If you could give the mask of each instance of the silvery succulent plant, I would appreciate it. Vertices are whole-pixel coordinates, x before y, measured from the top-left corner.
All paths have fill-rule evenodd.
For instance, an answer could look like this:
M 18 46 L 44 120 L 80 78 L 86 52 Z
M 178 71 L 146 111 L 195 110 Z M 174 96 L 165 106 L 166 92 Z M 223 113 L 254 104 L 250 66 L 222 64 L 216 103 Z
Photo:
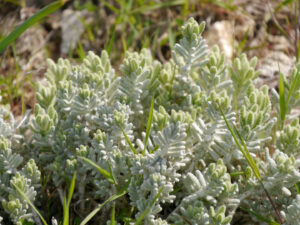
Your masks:
M 182 39 L 175 45 L 170 61 L 163 65 L 154 59 L 146 48 L 138 52 L 126 52 L 118 75 L 112 67 L 107 52 L 103 50 L 100 57 L 90 51 L 81 65 L 72 65 L 67 59 L 59 59 L 57 63 L 49 59 L 46 75 L 47 84 L 39 84 L 36 91 L 37 103 L 32 114 L 19 125 L 7 110 L 0 109 L 0 197 L 2 204 L 0 211 L 15 224 L 22 224 L 23 220 L 36 221 L 33 210 L 18 190 L 19 189 L 44 212 L 41 202 L 41 174 L 51 174 L 49 184 L 58 191 L 54 198 L 64 204 L 64 195 L 75 171 L 78 175 L 73 201 L 78 207 L 77 213 L 83 217 L 99 204 L 125 189 L 124 196 L 116 199 L 114 205 L 108 203 L 96 216 L 111 225 L 110 211 L 115 210 L 118 224 L 217 224 L 236 224 L 241 214 L 249 214 L 248 222 L 263 224 L 268 221 L 277 220 L 276 209 L 286 225 L 300 224 L 300 197 L 296 187 L 300 181 L 299 167 L 300 135 L 299 115 L 291 115 L 292 108 L 299 106 L 300 80 L 299 64 L 295 66 L 289 81 L 285 80 L 286 96 L 280 96 L 274 89 L 270 100 L 268 86 L 257 88 L 254 82 L 259 73 L 256 69 L 257 58 L 248 59 L 244 54 L 229 62 L 216 46 L 209 50 L 202 36 L 206 23 L 199 24 L 191 17 L 182 28 Z M 255 172 L 234 138 L 229 126 L 234 128 L 259 171 L 260 177 L 255 176 Z M 287 115 L 282 128 L 278 125 L 284 117 L 278 118 L 280 111 L 279 102 L 282 97 L 288 99 Z M 275 205 L 276 211 L 265 192 L 269 194 Z

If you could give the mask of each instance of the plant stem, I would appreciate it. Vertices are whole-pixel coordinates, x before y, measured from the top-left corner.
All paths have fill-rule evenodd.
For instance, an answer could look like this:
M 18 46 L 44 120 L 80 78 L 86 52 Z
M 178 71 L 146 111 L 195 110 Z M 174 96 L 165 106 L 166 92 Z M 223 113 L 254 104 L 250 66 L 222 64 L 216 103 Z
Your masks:
M 280 215 L 280 214 L 276 206 L 268 192 L 265 187 L 262 181 L 260 179 L 259 181 L 260 183 L 263 188 L 264 192 L 266 193 L 267 197 L 271 204 L 281 224 L 284 224 L 284 222 Z

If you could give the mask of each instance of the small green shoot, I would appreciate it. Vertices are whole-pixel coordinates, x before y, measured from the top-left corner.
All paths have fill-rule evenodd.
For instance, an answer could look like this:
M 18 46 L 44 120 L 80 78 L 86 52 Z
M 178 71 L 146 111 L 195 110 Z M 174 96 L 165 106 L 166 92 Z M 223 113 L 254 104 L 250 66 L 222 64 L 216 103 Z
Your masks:
M 144 210 L 144 212 L 140 215 L 135 224 L 136 225 L 140 224 L 144 218 L 148 213 L 151 209 L 161 194 L 164 188 L 165 187 L 161 187 L 158 192 L 154 198 L 151 202 L 148 208 Z
M 147 146 L 148 141 L 150 133 L 151 126 L 153 117 L 154 101 L 154 97 L 153 95 L 152 100 L 149 114 L 148 121 L 146 130 L 146 134 L 144 144 L 144 146 L 143 153 L 141 154 L 145 155 L 145 153 Z
M 127 193 L 128 192 L 128 188 L 130 181 L 131 180 L 129 180 L 124 188 L 122 189 L 117 193 L 113 195 L 104 202 L 103 203 L 98 205 L 98 207 L 93 210 L 80 224 L 80 225 L 84 225 L 88 223 L 102 208 L 102 207 L 108 203 L 113 201 L 121 197 Z
M 159 145 L 156 145 L 153 149 L 148 152 L 153 153 L 156 151 L 157 151 L 157 150 L 159 147 Z
M 76 50 L 76 52 L 79 57 L 82 62 L 85 57 L 86 57 L 85 52 L 84 50 L 81 42 L 79 38 L 77 45 L 78 43 Z
M 111 4 L 109 3 L 105 0 L 100 0 L 100 1 L 104 6 L 108 8 L 113 12 L 117 14 L 121 13 L 120 12 L 120 10 L 115 7 Z
M 249 37 L 249 27 L 246 31 L 245 35 L 243 35 L 243 37 L 241 41 L 239 43 L 236 49 L 237 49 L 236 52 L 237 50 L 237 55 L 241 55 L 243 51 L 244 53 L 245 49 L 245 46 L 247 42 L 248 38 L 249 39 L 248 35 Z
M 127 143 L 128 143 L 131 149 L 134 154 L 138 154 L 137 150 L 135 149 L 129 138 L 126 134 L 122 127 L 120 127 L 125 138 Z
M 294 93 L 298 86 L 300 86 L 300 73 L 298 70 L 297 72 L 293 78 L 287 94 L 287 96 L 285 99 L 286 94 L 285 93 L 285 86 L 284 75 L 279 71 L 279 94 L 280 112 L 281 124 L 281 128 L 283 128 L 287 112 L 288 112 L 288 108 L 290 100 L 290 99 Z
M 115 37 L 116 29 L 115 31 L 116 25 L 114 24 L 111 29 L 110 34 L 111 32 L 111 39 L 110 37 L 109 41 L 106 46 L 105 49 L 109 55 L 110 55 L 114 41 L 115 41 Z
M 180 190 L 181 192 L 183 188 L 182 187 L 178 187 L 176 188 L 171 192 L 169 193 L 172 195 L 173 195 L 179 192 Z
M 245 172 L 241 171 L 242 172 L 236 172 L 230 173 L 231 178 L 232 177 L 237 176 L 241 176 L 245 175 Z
M 110 225 L 115 225 L 115 204 L 113 204 L 112 212 L 111 216 Z
M 114 183 L 117 189 L 117 182 L 114 174 L 112 170 L 111 165 L 108 159 L 107 162 L 107 163 L 109 170 L 110 175 L 113 180 L 113 185 Z
M 295 187 L 298 195 L 300 195 L 300 182 L 296 182 L 298 183 L 295 183 Z
M 69 210 L 72 197 L 73 193 L 74 193 L 76 177 L 76 172 L 74 172 L 70 187 L 69 186 L 68 198 L 66 202 L 66 196 L 64 196 L 64 205 L 63 209 L 64 213 L 63 212 L 64 216 L 63 225 L 69 225 Z
M 285 99 L 285 94 L 284 79 L 283 75 L 279 69 L 279 96 L 280 110 L 281 126 L 282 127 L 283 127 L 286 114 L 287 110 L 287 105 Z
M 35 207 L 33 204 L 23 191 L 17 186 L 13 183 L 11 183 L 17 191 L 22 197 L 32 208 L 37 214 L 40 218 L 42 221 L 44 225 L 48 225 L 44 218 L 43 217 Z
M 298 86 L 299 89 L 300 85 L 300 71 L 298 70 L 297 69 L 297 74 L 295 75 L 290 87 L 289 90 L 286 101 L 286 106 L 288 106 L 291 96 L 294 94 L 294 90 L 295 92 Z
M 90 165 L 98 170 L 110 183 L 115 184 L 115 182 L 113 178 L 109 172 L 99 166 L 95 163 L 89 159 L 81 156 L 79 156 L 77 157 L 81 159 Z
M 275 14 L 277 11 L 278 11 L 283 7 L 289 4 L 294 2 L 294 0 L 282 0 L 284 1 L 280 1 L 280 2 L 274 9 Z

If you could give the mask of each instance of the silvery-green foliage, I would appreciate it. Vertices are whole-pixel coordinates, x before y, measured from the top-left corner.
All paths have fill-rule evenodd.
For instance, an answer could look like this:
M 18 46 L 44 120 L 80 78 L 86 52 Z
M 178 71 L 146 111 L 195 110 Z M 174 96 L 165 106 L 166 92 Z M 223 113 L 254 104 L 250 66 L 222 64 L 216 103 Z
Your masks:
M 248 60 L 246 54 L 242 54 L 241 56 L 234 59 L 232 65 L 231 63 L 228 67 L 228 72 L 231 79 L 234 87 L 235 103 L 236 104 L 243 100 L 245 94 L 248 88 L 259 74 L 259 71 L 256 71 L 255 69 L 257 62 L 257 58 L 253 57 L 250 61 Z
M 280 133 L 280 135 L 278 139 L 277 140 L 277 145 L 279 149 L 283 152 L 290 154 L 296 157 L 299 156 L 300 152 L 300 130 L 299 119 L 297 118 L 295 118 L 292 122 L 285 127 Z
M 61 57 L 56 64 L 52 59 L 47 59 L 47 70 L 45 76 L 49 82 L 53 85 L 59 85 L 59 82 L 64 81 L 67 77 L 70 71 L 71 67 L 71 65 L 69 61 L 65 59 L 61 59 Z
M 276 122 L 276 118 L 270 118 L 271 109 L 271 105 L 268 94 L 268 87 L 264 86 L 259 90 L 257 89 L 251 84 L 248 88 L 246 95 L 244 98 L 244 103 L 241 107 L 240 114 L 240 131 L 243 138 L 247 144 L 247 147 L 250 152 L 261 152 L 263 144 L 272 140 L 271 134 L 272 128 Z
M 262 181 L 264 186 L 269 193 L 275 204 L 278 208 L 280 213 L 285 220 L 286 218 L 286 224 L 292 224 L 290 218 L 294 218 L 297 222 L 295 215 L 289 215 L 290 219 L 287 218 L 287 212 L 291 213 L 296 211 L 290 211 L 287 209 L 293 209 L 300 206 L 297 206 L 297 201 L 294 201 L 297 195 L 295 188 L 295 182 L 299 182 L 300 178 L 299 168 L 300 164 L 299 159 L 295 160 L 294 156 L 289 156 L 278 150 L 276 150 L 271 157 L 268 149 L 265 151 L 266 161 L 261 161 L 260 168 L 261 166 L 263 177 Z M 245 193 L 241 195 L 243 200 L 241 202 L 241 206 L 259 213 L 265 215 L 272 213 L 275 218 L 275 214 L 269 201 L 265 195 L 262 186 L 257 183 L 254 178 L 250 170 L 247 176 L 248 178 L 242 183 L 245 183 L 244 189 Z M 249 199 L 249 196 L 254 192 L 262 197 L 259 202 Z M 256 218 L 252 219 L 256 221 L 260 221 Z
M 173 224 L 179 225 L 190 224 L 199 224 L 208 225 L 212 224 L 219 225 L 229 225 L 232 219 L 232 216 L 227 216 L 227 218 L 225 214 L 226 208 L 224 205 L 216 209 L 212 206 L 208 209 L 205 207 L 202 201 L 195 201 L 191 204 L 187 204 L 183 207 L 182 205 L 178 210 L 180 214 L 175 213 L 171 216 L 171 220 L 175 221 L 174 222 Z
M 133 178 L 129 188 L 129 193 L 131 200 L 131 204 L 137 207 L 138 210 L 142 213 L 146 209 L 157 194 L 161 186 L 164 187 L 161 194 L 155 204 L 151 209 L 151 213 L 148 214 L 145 219 L 145 224 L 156 224 L 155 214 L 159 213 L 162 209 L 160 205 L 162 203 L 173 203 L 176 196 L 170 193 L 174 190 L 174 185 L 181 180 L 181 174 L 177 172 L 190 160 L 186 157 L 185 140 L 186 136 L 185 125 L 178 122 L 168 124 L 163 130 L 158 132 L 152 136 L 153 140 L 149 145 L 149 149 L 145 155 L 138 158 L 138 160 L 134 160 L 131 169 L 131 171 Z M 159 146 L 153 153 L 153 149 L 154 146 Z M 137 213 L 137 217 L 141 214 Z
M 211 124 L 205 124 L 202 119 L 198 118 L 191 126 L 191 135 L 193 143 L 192 149 L 194 152 L 196 158 L 194 162 L 196 164 L 198 160 L 204 161 L 211 160 L 217 161 L 219 158 L 223 158 L 224 162 L 229 165 L 233 160 L 242 159 L 242 154 L 234 144 L 233 146 L 233 141 L 231 136 L 226 129 L 226 125 L 223 120 L 222 121 L 220 117 L 215 123 Z M 236 120 L 235 119 L 234 113 L 229 114 L 231 115 L 227 115 L 227 118 L 232 121 Z
M 54 216 L 53 218 L 52 216 L 51 220 L 51 224 L 53 225 L 57 225 L 57 221 Z
M 226 124 L 220 113 L 219 108 L 225 113 L 227 119 L 235 125 L 236 117 L 235 112 L 232 112 L 232 108 L 230 104 L 231 100 L 230 96 L 227 95 L 227 89 L 219 88 L 223 90 L 214 90 L 209 93 L 205 101 L 207 106 L 203 112 L 193 122 L 191 126 L 190 132 L 190 140 L 192 144 L 191 148 L 195 155 L 195 160 L 194 158 L 193 163 L 198 163 L 198 161 L 212 161 L 210 160 L 216 161 L 220 158 L 223 158 L 225 164 L 232 170 L 234 165 L 232 162 L 237 159 L 240 160 L 243 158 L 242 154 L 234 143 L 233 139 L 231 135 L 228 131 Z M 207 91 L 203 94 L 207 95 Z M 211 122 L 205 122 L 209 120 Z
M 4 108 L 5 107 L 0 107 L 0 135 L 4 137 L 10 137 L 14 132 L 14 119 L 13 115 L 9 112 L 10 111 Z
M 300 80 L 299 76 L 300 70 L 300 64 L 297 64 L 293 69 L 290 74 L 288 83 L 287 88 L 290 95 L 290 97 L 288 107 L 288 111 L 289 111 L 294 108 L 292 107 L 299 106 L 300 104 Z
M 193 223 L 214 224 L 229 224 L 241 201 L 255 211 L 260 208 L 249 203 L 247 199 L 252 199 L 258 185 L 242 154 L 235 143 L 220 113 L 219 108 L 224 112 L 228 121 L 236 125 L 253 157 L 258 153 L 263 154 L 261 150 L 271 139 L 271 132 L 276 119 L 271 117 L 271 105 L 269 100 L 267 86 L 257 90 L 252 83 L 258 73 L 255 69 L 257 58 L 249 60 L 243 55 L 235 59 L 233 64 L 228 66 L 223 55 L 216 46 L 209 53 L 201 34 L 204 28 L 204 22 L 200 25 L 191 18 L 182 28 L 183 37 L 175 47 L 171 61 L 163 65 L 152 59 L 149 51 L 143 50 L 139 53 L 127 52 L 123 63 L 120 68 L 122 76 L 117 77 L 110 65 L 107 53 L 102 51 L 101 58 L 92 53 L 87 56 L 82 65 L 72 66 L 61 59 L 57 65 L 49 64 L 45 89 L 41 88 L 32 123 L 33 137 L 33 144 L 40 153 L 40 160 L 50 163 L 47 169 L 53 172 L 52 178 L 56 186 L 61 187 L 66 180 L 70 179 L 72 172 L 76 170 L 82 178 L 77 197 L 83 200 L 84 194 L 105 199 L 117 192 L 118 188 L 89 165 L 79 160 L 77 156 L 87 157 L 105 170 L 111 171 L 120 187 L 125 185 L 130 179 L 129 192 L 130 204 L 136 208 L 136 219 L 146 210 L 150 209 L 144 218 L 144 224 L 155 224 L 168 223 L 160 218 L 164 204 L 175 204 L 176 208 L 169 218 L 169 222 L 178 217 L 177 223 L 186 223 L 181 219 L 187 217 Z M 290 184 L 299 179 L 297 173 L 291 174 L 276 172 L 280 162 L 268 156 L 266 161 L 256 158 L 267 178 L 263 180 L 273 195 L 292 192 Z M 147 147 L 144 142 L 146 121 L 152 96 L 156 99 L 151 130 Z M 294 143 L 298 143 L 297 135 L 288 127 L 282 138 L 294 138 Z M 227 170 L 233 172 L 245 171 L 246 177 L 231 178 Z M 281 182 L 282 190 L 279 194 L 272 184 L 281 179 L 285 180 Z M 137 154 L 133 153 L 124 136 L 123 131 L 137 150 Z M 284 211 L 292 202 L 287 201 L 279 210 Z M 151 208 L 151 203 L 157 195 L 162 186 L 162 191 Z M 93 185 L 94 190 L 85 190 L 84 185 Z M 184 191 L 174 192 L 180 185 L 184 185 Z M 240 111 L 233 111 L 232 102 L 238 107 Z M 264 199 L 264 204 L 268 204 L 267 208 L 271 211 L 270 204 Z M 277 197 L 280 204 L 284 198 Z M 247 194 L 241 194 L 243 187 Z
M 266 188 L 271 192 L 269 193 L 274 193 L 278 192 L 278 189 L 292 189 L 294 188 L 292 180 L 299 180 L 300 176 L 299 168 L 300 166 L 300 159 L 295 160 L 294 156 L 289 156 L 282 152 L 276 150 L 272 157 L 270 156 L 268 150 L 266 150 L 266 162 L 261 166 L 263 170 L 265 175 L 264 184 Z M 286 194 L 289 195 L 291 194 Z
M 30 159 L 24 167 L 20 171 L 20 166 L 23 165 L 23 157 L 19 154 L 14 152 L 20 145 L 17 143 L 12 144 L 11 139 L 17 141 L 20 139 L 16 133 L 18 126 L 12 115 L 8 117 L 7 111 L 1 108 L 0 117 L 3 128 L 0 132 L 4 131 L 5 136 L 1 134 L 0 137 L 0 200 L 2 204 L 3 210 L 0 208 L 1 215 L 4 211 L 9 214 L 11 221 L 15 224 L 21 225 L 23 220 L 33 221 L 33 216 L 31 208 L 25 200 L 15 188 L 14 185 L 21 189 L 33 203 L 37 194 L 36 190 L 39 188 L 40 177 L 40 173 L 34 160 Z
M 0 164 L 0 168 L 1 174 L 12 174 L 16 173 L 18 167 L 19 167 L 23 160 L 23 157 L 18 154 L 12 152 L 14 151 L 11 148 L 11 144 L 9 140 L 4 138 L 5 137 L 1 136 L 0 143 L 0 148 L 1 152 L 0 157 L 1 159 Z
M 133 112 L 139 114 L 139 115 L 144 113 L 144 109 L 143 104 L 146 105 L 150 103 L 151 99 L 149 96 L 153 96 L 154 93 L 160 82 L 157 81 L 161 66 L 158 61 L 153 61 L 150 51 L 143 49 L 140 54 L 136 53 L 126 52 L 125 57 L 123 63 L 120 67 L 122 73 L 122 77 L 120 81 L 119 91 L 121 95 L 125 97 L 126 101 L 130 103 L 131 108 Z
M 183 38 L 174 46 L 175 52 L 173 52 L 173 58 L 177 66 L 179 66 L 181 75 L 185 75 L 184 74 L 188 75 L 192 68 L 197 67 L 201 67 L 201 65 L 205 64 L 207 60 L 204 58 L 207 53 L 207 46 L 204 40 L 201 35 L 205 28 L 205 24 L 203 21 L 200 25 L 191 17 L 188 22 L 182 27 L 182 34 Z
M 221 90 L 222 86 L 223 88 L 233 83 L 228 79 L 226 69 L 225 58 L 225 54 L 220 52 L 218 46 L 214 46 L 208 56 L 208 60 L 206 64 L 204 66 L 200 67 L 200 70 L 193 74 L 196 76 L 200 76 L 200 79 L 197 80 L 202 89 L 206 91 L 208 94 L 212 91 L 216 91 Z
M 26 177 L 26 175 L 21 175 L 18 171 L 13 178 L 10 180 L 11 186 L 10 190 L 9 191 L 8 200 L 4 200 L 2 201 L 2 205 L 5 211 L 9 213 L 11 219 L 15 224 L 20 225 L 22 224 L 21 220 L 25 220 L 32 221 L 32 210 L 29 205 L 27 201 L 23 198 L 14 186 L 14 185 L 18 187 L 27 197 L 31 202 L 34 202 L 35 198 L 36 198 L 37 192 L 36 192 L 31 179 Z M 35 176 L 35 173 L 30 175 Z M 37 180 L 40 177 L 36 177 Z
M 294 67 L 291 72 L 287 81 L 286 76 L 285 74 L 281 74 L 283 79 L 284 91 L 284 95 L 283 97 L 285 102 L 286 108 L 284 109 L 286 114 L 286 118 L 284 119 L 292 119 L 296 118 L 300 116 L 299 112 L 297 113 L 291 113 L 292 109 L 300 105 L 300 65 L 299 63 L 294 66 Z M 272 97 L 273 102 L 277 103 L 275 108 L 278 114 L 279 113 L 280 113 L 282 109 L 280 109 L 280 105 L 279 103 L 280 99 L 279 95 L 273 87 L 271 90 L 273 99 Z
M 175 106 L 173 105 L 172 109 L 179 110 L 186 110 L 191 107 L 192 100 L 192 96 L 200 92 L 201 88 L 196 82 L 196 78 L 191 75 L 208 61 L 204 58 L 207 54 L 207 46 L 204 40 L 201 35 L 205 27 L 205 23 L 203 22 L 199 25 L 192 17 L 186 24 L 182 26 L 182 33 L 183 37 L 180 39 L 179 43 L 175 44 L 174 51 L 172 51 L 171 69 L 170 65 L 166 64 L 167 69 L 172 73 L 171 77 L 164 75 L 171 78 L 172 94 L 173 101 L 178 102 Z
M 299 119 L 290 120 L 292 108 L 299 105 L 299 65 L 292 72 L 289 81 L 285 81 L 286 97 L 289 101 L 288 116 L 283 129 L 277 132 L 275 107 L 280 113 L 276 100 L 271 104 L 267 87 L 255 88 L 254 83 L 259 71 L 255 70 L 257 59 L 248 60 L 245 54 L 238 57 L 231 63 L 226 61 L 224 54 L 215 46 L 210 51 L 201 35 L 204 29 L 204 23 L 198 24 L 192 17 L 182 28 L 182 37 L 172 53 L 172 59 L 163 65 L 152 58 L 150 51 L 144 49 L 140 52 L 126 52 L 124 60 L 120 67 L 121 77 L 112 69 L 107 51 L 102 51 L 100 58 L 90 51 L 81 65 L 73 65 L 67 60 L 59 59 L 57 64 L 51 60 L 47 60 L 46 82 L 37 85 L 37 101 L 30 124 L 32 134 L 25 147 L 23 141 L 25 137 L 14 132 L 22 125 L 17 123 L 8 111 L 0 110 L 0 196 L 5 210 L 10 214 L 12 221 L 18 223 L 20 218 L 31 220 L 31 210 L 9 182 L 15 182 L 33 202 L 38 195 L 40 173 L 36 166 L 41 164 L 42 174 L 51 174 L 51 180 L 47 183 L 57 191 L 53 198 L 62 203 L 73 173 L 77 172 L 76 187 L 72 202 L 80 216 L 88 214 L 98 203 L 102 203 L 128 185 L 128 193 L 115 201 L 116 216 L 122 214 L 132 224 L 142 217 L 142 224 L 230 224 L 235 218 L 236 211 L 240 206 L 260 215 L 265 218 L 276 217 L 271 204 L 265 195 L 264 190 L 232 136 L 222 115 L 221 110 L 231 126 L 236 128 L 235 133 L 239 133 L 260 171 L 261 181 L 273 200 L 287 225 L 299 220 L 299 199 L 294 184 L 300 181 L 299 165 L 300 135 Z M 31 160 L 21 169 L 24 155 L 13 151 L 22 147 L 35 157 L 35 161 Z M 96 216 L 101 216 L 101 220 L 110 224 L 111 204 L 107 204 Z M 154 98 L 153 118 L 149 132 L 147 124 L 151 111 L 149 106 Z M 109 178 L 83 159 L 87 158 L 109 174 Z M 259 219 L 250 214 L 249 223 L 255 223 Z M 278 94 L 274 93 L 275 99 L 279 100 Z M 123 223 L 118 216 L 118 223 Z
M 67 178 L 71 176 L 72 171 L 76 169 L 77 162 L 76 157 L 76 149 L 81 145 L 91 143 L 92 139 L 91 134 L 96 131 L 96 128 L 100 128 L 101 120 L 100 115 L 105 111 L 109 112 L 109 116 L 113 115 L 114 108 L 108 105 L 115 96 L 117 92 L 115 86 L 119 79 L 114 76 L 114 70 L 111 68 L 107 53 L 103 52 L 101 58 L 90 52 L 81 66 L 77 66 L 71 67 L 69 62 L 61 59 L 58 64 L 53 66 L 50 60 L 46 78 L 48 79 L 47 85 L 55 93 L 53 98 L 44 98 L 38 99 L 38 103 L 35 107 L 35 117 L 32 124 L 32 129 L 34 133 L 33 140 L 33 144 L 40 153 L 40 159 L 48 164 L 47 168 L 54 172 L 53 179 L 58 186 Z M 106 119 L 105 124 L 107 128 L 111 126 Z M 102 124 L 103 129 L 106 127 Z M 113 123 L 113 118 L 110 119 Z M 102 105 L 103 103 L 107 106 Z
M 225 203 L 227 206 L 227 213 L 234 212 L 240 202 L 238 198 L 238 185 L 232 183 L 226 167 L 220 158 L 216 163 L 212 163 L 202 172 L 197 170 L 193 173 L 188 173 L 183 180 L 184 188 L 184 196 L 180 204 L 170 217 L 176 224 L 183 224 L 187 223 L 192 224 L 229 224 L 232 218 L 231 214 L 226 218 L 226 208 Z
M 281 212 L 282 217 L 285 219 L 285 225 L 287 225 L 300 224 L 300 197 L 298 194 L 293 200 L 292 202 L 287 208 L 286 212 Z
M 261 162 L 261 166 L 263 175 L 263 180 L 264 186 L 268 191 L 272 198 L 274 202 L 279 208 L 280 213 L 284 215 L 289 207 L 293 207 L 290 205 L 294 205 L 293 200 L 296 196 L 295 185 L 294 181 L 300 181 L 300 173 L 299 171 L 300 163 L 299 159 L 295 160 L 293 156 L 290 157 L 284 153 L 277 150 L 275 152 L 271 157 L 267 148 L 266 150 L 266 162 Z M 265 215 L 268 213 L 272 212 L 272 206 L 269 204 L 269 200 L 264 196 L 259 202 L 246 199 L 242 202 L 243 208 L 246 204 L 246 207 L 253 210 Z M 258 185 L 255 190 L 258 195 L 264 193 L 262 187 Z

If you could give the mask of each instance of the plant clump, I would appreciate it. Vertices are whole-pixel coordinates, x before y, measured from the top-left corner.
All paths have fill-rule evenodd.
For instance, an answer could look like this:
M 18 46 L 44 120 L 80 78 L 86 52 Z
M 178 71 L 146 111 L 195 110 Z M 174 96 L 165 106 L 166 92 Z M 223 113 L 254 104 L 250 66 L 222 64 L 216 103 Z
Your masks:
M 299 168 L 300 134 L 299 115 L 290 114 L 293 108 L 299 106 L 300 78 L 300 67 L 296 64 L 289 81 L 284 79 L 285 91 L 278 94 L 274 89 L 270 100 L 268 87 L 255 88 L 255 80 L 259 73 L 256 69 L 257 58 L 248 59 L 244 54 L 229 62 L 216 46 L 209 50 L 202 36 L 206 23 L 199 24 L 191 17 L 182 28 L 182 39 L 175 45 L 171 60 L 163 65 L 152 57 L 147 48 L 138 52 L 127 52 L 120 68 L 121 76 L 112 68 L 107 52 L 103 50 L 100 57 L 90 51 L 81 65 L 71 65 L 68 60 L 61 59 L 56 63 L 49 59 L 45 85 L 39 84 L 36 91 L 37 101 L 32 115 L 28 115 L 20 122 L 15 120 L 9 111 L 2 106 L 0 113 L 0 197 L 2 204 L 0 222 L 18 224 L 40 221 L 34 208 L 32 202 L 43 216 L 47 214 L 47 209 L 43 208 L 44 194 L 54 190 L 50 201 L 59 202 L 65 210 L 68 190 L 76 174 L 75 189 L 70 208 L 73 212 L 84 224 L 101 219 L 102 224 L 235 224 L 244 215 L 248 214 L 247 219 L 249 223 L 260 222 L 278 224 L 284 221 L 286 225 L 300 224 L 300 193 L 299 189 L 300 175 Z M 52 221 L 61 220 L 59 211 L 51 208 Z M 284 106 L 286 115 L 280 116 Z M 286 106 L 282 105 L 284 97 Z

